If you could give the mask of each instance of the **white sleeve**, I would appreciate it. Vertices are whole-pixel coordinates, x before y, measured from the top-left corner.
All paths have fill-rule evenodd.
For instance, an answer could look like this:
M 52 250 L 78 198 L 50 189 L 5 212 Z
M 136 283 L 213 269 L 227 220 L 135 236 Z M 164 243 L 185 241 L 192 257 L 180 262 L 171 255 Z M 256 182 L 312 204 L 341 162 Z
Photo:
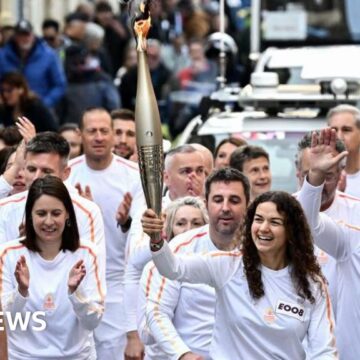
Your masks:
M 309 224 L 315 244 L 337 260 L 342 260 L 349 256 L 351 252 L 360 247 L 360 228 L 351 227 L 352 228 L 338 224 L 326 215 L 327 214 L 320 213 L 321 197 L 323 186 L 314 187 L 305 180 L 304 183 L 298 195 L 298 200 L 302 206 Z
M 11 204 L 0 205 L 0 244 L 3 244 L 7 242 L 19 238 L 19 227 L 21 223 L 21 219 L 19 222 L 18 212 L 13 208 Z
M 150 242 L 150 238 L 143 230 L 141 222 L 141 217 L 146 208 L 147 207 L 142 206 L 140 210 L 133 219 L 129 232 L 128 238 L 128 242 L 127 261 L 140 270 L 140 275 L 137 279 L 140 279 L 141 274 L 144 267 L 151 259 L 151 254 L 149 246 Z
M 322 293 L 318 287 L 317 292 L 317 296 L 315 296 L 316 301 L 312 310 L 310 323 L 307 334 L 308 345 L 307 354 L 307 360 L 330 360 L 337 359 L 337 351 L 335 345 L 335 339 L 334 330 L 335 326 L 332 308 L 330 299 L 326 285 L 322 281 Z
M 22 311 L 31 295 L 29 290 L 29 297 L 24 297 L 19 293 L 18 289 L 18 285 L 15 278 L 14 274 L 15 268 L 16 263 L 12 265 L 11 261 L 6 261 L 8 257 L 4 260 L 0 259 L 2 263 L 1 279 L 2 283 L 1 292 L 1 299 L 2 307 L 4 312 L 9 312 L 13 315 Z
M 93 218 L 94 236 L 96 247 L 99 264 L 101 268 L 101 272 L 105 273 L 106 265 L 106 252 L 105 235 L 104 224 L 102 214 L 100 208 L 94 202 L 95 207 L 93 211 L 92 212 Z
M 130 215 L 133 219 L 137 216 L 139 215 L 139 211 L 145 207 L 146 209 L 146 203 L 145 198 L 142 187 L 140 176 L 140 173 L 138 176 L 138 181 L 136 178 L 136 182 L 131 192 L 132 198 L 132 202 L 130 210 Z M 140 216 L 140 218 L 142 214 L 141 212 Z
M 6 221 L 5 206 L 0 206 L 0 244 L 4 244 L 6 242 L 6 238 L 5 227 Z
M 129 261 L 126 265 L 124 280 L 124 297 L 125 319 L 126 332 L 137 330 L 137 325 L 136 317 L 137 309 L 138 289 L 141 276 L 143 270 L 136 267 Z M 148 258 L 149 262 L 151 259 L 151 253 Z
M 184 354 L 191 351 L 181 338 L 173 324 L 172 320 L 177 306 L 181 288 L 181 284 L 177 281 L 171 281 L 161 276 L 154 266 L 147 267 L 142 278 L 140 291 L 145 292 L 145 310 L 146 326 L 151 336 L 166 354 L 169 360 L 177 360 Z
M 124 280 L 125 285 L 124 292 L 124 299 L 126 330 L 127 332 L 132 331 L 137 329 L 136 321 L 137 303 L 137 295 L 140 278 L 145 265 L 152 259 L 149 244 L 150 241 L 148 236 L 143 231 L 140 219 L 140 214 L 139 211 L 137 215 L 133 220 L 128 238 L 128 251 Z
M 104 224 L 103 220 L 102 213 L 98 205 L 92 201 L 83 198 L 76 194 L 72 194 L 72 201 L 74 205 L 80 236 L 82 242 L 89 242 L 96 246 L 96 250 L 101 271 L 105 271 L 106 263 L 106 250 L 105 237 Z
M 69 299 L 72 304 L 75 313 L 84 328 L 91 330 L 97 327 L 104 313 L 104 301 L 106 290 L 105 275 L 100 271 L 96 254 L 89 249 L 88 252 L 88 256 L 84 255 L 84 259 L 86 270 L 86 275 L 76 291 L 69 295 Z
M 1 175 L 0 178 L 0 199 L 7 197 L 12 190 L 13 188 L 5 179 L 3 175 Z
M 153 260 L 160 274 L 172 280 L 177 280 L 194 284 L 199 283 L 207 284 L 217 289 L 221 289 L 231 277 L 238 265 L 238 262 L 241 256 L 241 253 L 237 251 L 231 252 L 224 252 L 220 251 L 216 252 L 211 252 L 204 254 L 178 255 L 174 255 L 165 241 L 161 249 L 152 253 Z

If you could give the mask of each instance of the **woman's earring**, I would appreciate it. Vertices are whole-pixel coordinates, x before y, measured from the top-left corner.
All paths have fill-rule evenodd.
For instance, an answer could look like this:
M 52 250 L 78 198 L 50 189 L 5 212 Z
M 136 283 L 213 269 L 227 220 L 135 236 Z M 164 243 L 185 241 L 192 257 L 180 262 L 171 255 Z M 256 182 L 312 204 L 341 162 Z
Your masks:
M 71 222 L 69 218 L 67 218 L 66 221 L 66 226 L 70 227 L 71 226 Z

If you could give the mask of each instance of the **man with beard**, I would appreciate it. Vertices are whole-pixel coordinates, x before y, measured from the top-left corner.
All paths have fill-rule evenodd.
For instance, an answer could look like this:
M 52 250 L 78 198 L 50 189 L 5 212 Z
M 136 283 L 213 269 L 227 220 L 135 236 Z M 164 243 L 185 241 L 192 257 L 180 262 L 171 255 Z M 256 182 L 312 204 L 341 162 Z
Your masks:
M 259 195 L 270 190 L 271 189 L 272 177 L 270 169 L 270 163 L 269 154 L 261 147 L 257 146 L 245 145 L 235 150 L 230 157 L 230 166 L 244 173 L 247 177 L 250 183 L 250 201 L 252 201 Z
M 126 109 L 119 109 L 111 112 L 111 116 L 113 124 L 115 141 L 114 150 L 115 154 L 124 158 L 129 159 L 136 151 L 135 115 L 133 111 Z
M 139 331 L 144 341 L 155 345 L 148 346 L 146 350 L 147 358 L 157 360 L 173 359 L 190 360 L 208 359 L 214 322 L 215 308 L 215 290 L 207 285 L 194 285 L 166 279 L 161 275 L 151 262 L 145 267 L 141 280 L 139 296 L 138 319 L 146 319 L 146 325 L 143 321 L 139 327 Z M 224 168 L 213 172 L 208 178 L 205 185 L 205 196 L 210 224 L 184 233 L 177 236 L 169 243 L 174 252 L 180 254 L 205 253 L 213 251 L 231 251 L 239 245 L 234 242 L 234 234 L 242 222 L 249 200 L 250 187 L 247 178 L 236 169 Z M 162 223 L 154 220 L 153 231 L 161 231 Z
M 124 352 L 125 340 L 125 332 L 123 300 L 123 279 L 125 264 L 125 249 L 130 219 L 134 217 L 134 213 L 143 206 L 145 202 L 141 185 L 137 164 L 113 154 L 112 150 L 114 145 L 114 131 L 111 116 L 104 108 L 93 108 L 85 111 L 79 125 L 81 133 L 84 154 L 70 161 L 71 173 L 69 179 L 70 183 L 74 185 L 78 184 L 79 191 L 86 190 L 93 200 L 100 208 L 104 217 L 106 249 L 106 278 L 108 291 L 105 305 L 106 309 L 102 320 L 94 332 L 97 355 L 98 359 L 121 360 Z M 120 201 L 129 209 L 116 221 L 116 214 Z

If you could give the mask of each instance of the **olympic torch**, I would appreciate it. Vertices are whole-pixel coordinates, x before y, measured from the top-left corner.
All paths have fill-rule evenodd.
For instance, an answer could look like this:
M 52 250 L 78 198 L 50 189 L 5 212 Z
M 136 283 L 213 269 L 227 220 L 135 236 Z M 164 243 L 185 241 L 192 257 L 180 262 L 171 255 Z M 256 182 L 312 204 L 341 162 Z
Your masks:
M 133 20 L 134 31 L 137 43 L 138 74 L 135 112 L 136 134 L 137 147 L 141 179 L 143 190 L 145 195 L 147 207 L 153 209 L 159 217 L 161 212 L 163 181 L 163 171 L 164 167 L 163 156 L 162 137 L 160 116 L 148 65 L 146 51 L 146 38 L 151 25 L 149 2 L 142 2 L 139 7 L 140 12 Z M 153 235 L 153 240 L 160 241 L 160 232 Z

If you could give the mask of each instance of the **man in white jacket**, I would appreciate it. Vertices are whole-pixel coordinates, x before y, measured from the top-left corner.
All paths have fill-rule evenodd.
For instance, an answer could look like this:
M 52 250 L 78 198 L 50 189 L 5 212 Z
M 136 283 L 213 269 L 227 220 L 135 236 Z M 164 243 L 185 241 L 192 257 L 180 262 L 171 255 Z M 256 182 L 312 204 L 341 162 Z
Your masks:
M 38 178 L 48 175 L 56 176 L 64 181 L 69 177 L 70 169 L 68 166 L 69 146 L 66 140 L 61 136 L 52 132 L 44 132 L 37 135 L 29 141 L 26 147 L 24 175 L 27 188 Z M 100 264 L 103 269 L 105 265 L 105 249 L 104 228 L 102 216 L 99 207 L 93 202 L 80 196 L 74 187 L 67 186 L 72 199 L 76 215 L 81 240 L 93 242 L 97 248 Z M 27 191 L 26 191 L 0 200 L 0 244 L 9 241 L 13 240 L 21 236 L 19 229 L 23 222 L 24 210 L 27 197 Z
M 348 152 L 343 152 L 339 154 L 335 151 L 336 133 L 334 129 L 326 128 L 318 136 L 315 132 L 312 136 L 312 143 L 310 155 L 311 167 L 300 192 L 298 198 L 304 210 L 314 238 L 315 244 L 337 260 L 338 282 L 336 340 L 340 358 L 348 360 L 356 360 L 360 358 L 360 324 L 356 319 L 360 318 L 359 282 L 360 264 L 360 235 L 359 228 L 345 223 L 337 223 L 319 211 L 321 203 L 321 195 L 326 177 L 326 173 L 346 156 Z

